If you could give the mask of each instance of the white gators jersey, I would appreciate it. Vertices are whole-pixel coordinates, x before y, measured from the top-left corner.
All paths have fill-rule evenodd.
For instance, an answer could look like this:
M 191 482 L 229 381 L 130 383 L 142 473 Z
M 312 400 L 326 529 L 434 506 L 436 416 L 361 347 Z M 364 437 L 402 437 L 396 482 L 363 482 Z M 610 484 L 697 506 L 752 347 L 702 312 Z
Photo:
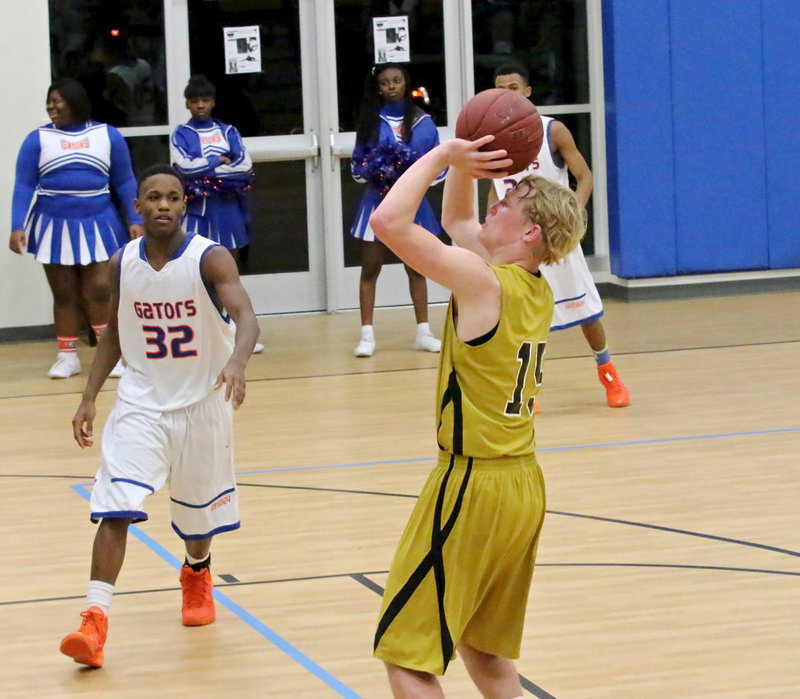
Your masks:
M 547 280 L 554 294 L 554 309 L 551 326 L 551 330 L 559 330 L 588 322 L 603 315 L 602 302 L 579 244 L 569 255 L 558 263 L 553 265 L 540 265 L 539 269 Z M 527 175 L 539 175 L 556 182 L 569 189 L 569 175 L 566 163 L 558 165 L 553 158 L 550 131 L 554 119 L 542 116 L 544 136 L 543 142 L 536 159 L 523 171 L 507 178 L 494 179 L 493 183 L 498 199 L 503 198 L 509 189 Z
M 569 189 L 569 183 L 568 168 L 564 162 L 560 167 L 553 158 L 550 136 L 550 129 L 553 119 L 549 117 L 541 116 L 544 136 L 540 150 L 536 158 L 527 168 L 520 172 L 505 178 L 494 179 L 493 182 L 498 199 L 502 199 L 511 187 L 528 175 L 538 175 L 554 181 Z
M 204 253 L 217 244 L 199 235 L 190 235 L 172 259 L 159 271 L 154 270 L 144 255 L 144 238 L 137 239 L 125 245 L 120 262 L 118 325 L 121 350 L 127 366 L 118 386 L 118 398 L 139 406 L 161 411 L 175 410 L 198 402 L 208 395 L 222 369 L 232 354 L 235 331 L 234 323 L 212 299 L 201 275 L 200 266 Z

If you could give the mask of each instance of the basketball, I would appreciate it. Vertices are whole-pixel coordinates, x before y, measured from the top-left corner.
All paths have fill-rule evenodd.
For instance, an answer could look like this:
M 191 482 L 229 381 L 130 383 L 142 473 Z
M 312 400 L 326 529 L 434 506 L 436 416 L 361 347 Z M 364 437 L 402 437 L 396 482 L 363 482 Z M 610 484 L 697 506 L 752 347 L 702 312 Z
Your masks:
M 466 102 L 457 118 L 455 133 L 457 138 L 472 140 L 491 134 L 495 136 L 494 141 L 480 148 L 486 151 L 505 149 L 513 163 L 506 171 L 510 174 L 514 174 L 526 168 L 537 156 L 543 141 L 543 130 L 541 118 L 534 104 L 520 93 L 509 89 L 493 88 L 478 93 Z

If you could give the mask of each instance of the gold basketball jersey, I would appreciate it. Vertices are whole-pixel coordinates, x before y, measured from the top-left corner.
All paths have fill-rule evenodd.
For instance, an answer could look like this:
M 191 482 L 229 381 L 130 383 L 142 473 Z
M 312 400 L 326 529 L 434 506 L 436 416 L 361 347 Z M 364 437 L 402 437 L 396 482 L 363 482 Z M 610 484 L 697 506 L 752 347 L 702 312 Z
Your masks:
M 437 437 L 440 448 L 450 453 L 480 458 L 493 458 L 534 453 L 534 398 L 542 381 L 542 365 L 553 309 L 553 295 L 547 282 L 541 274 L 533 274 L 518 265 L 492 266 L 501 286 L 501 306 L 499 323 L 494 330 L 473 343 L 466 343 L 458 338 L 453 319 L 454 303 L 451 299 L 445 323 L 438 376 Z

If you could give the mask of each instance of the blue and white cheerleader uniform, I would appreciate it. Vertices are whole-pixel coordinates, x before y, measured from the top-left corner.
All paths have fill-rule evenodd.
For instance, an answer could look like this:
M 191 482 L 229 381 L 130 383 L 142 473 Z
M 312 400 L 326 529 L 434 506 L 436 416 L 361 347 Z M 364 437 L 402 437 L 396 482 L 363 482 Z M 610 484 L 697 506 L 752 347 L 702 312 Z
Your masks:
M 353 237 L 371 242 L 378 240 L 369 224 L 369 218 L 384 196 L 385 185 L 381 182 L 376 183 L 372 177 L 375 168 L 370 166 L 370 152 L 375 150 L 382 143 L 404 143 L 415 155 L 417 159 L 439 144 L 439 135 L 432 118 L 427 113 L 419 111 L 412 125 L 411 137 L 408 142 L 402 142 L 402 130 L 405 105 L 401 103 L 384 103 L 378 112 L 379 126 L 377 141 L 373 143 L 356 142 L 351 159 L 351 173 L 355 181 L 364 184 L 365 188 L 358 202 L 354 219 L 349 233 Z M 442 231 L 439 221 L 428 199 L 423 197 L 415 217 L 415 222 L 435 235 L 441 235 Z M 445 179 L 446 169 L 432 184 L 437 184 Z
M 245 149 L 237 128 L 214 119 L 199 121 L 191 119 L 185 124 L 179 125 L 172 134 L 170 144 L 173 165 L 185 177 L 187 197 L 187 211 L 184 221 L 184 227 L 187 232 L 202 235 L 229 249 L 244 247 L 250 243 L 249 220 L 245 196 L 251 186 L 252 176 L 252 161 Z M 220 159 L 224 155 L 231 159 L 231 164 L 221 164 Z
M 130 238 L 112 199 L 110 189 L 114 190 L 131 224 L 141 224 L 141 218 L 134 210 L 136 187 L 128 148 L 121 134 L 113 126 L 91 121 L 60 127 L 51 124 L 38 128 L 27 136 L 20 149 L 16 166 L 16 176 L 12 206 L 12 230 L 24 229 L 27 234 L 27 250 L 44 264 L 83 265 L 107 260 Z

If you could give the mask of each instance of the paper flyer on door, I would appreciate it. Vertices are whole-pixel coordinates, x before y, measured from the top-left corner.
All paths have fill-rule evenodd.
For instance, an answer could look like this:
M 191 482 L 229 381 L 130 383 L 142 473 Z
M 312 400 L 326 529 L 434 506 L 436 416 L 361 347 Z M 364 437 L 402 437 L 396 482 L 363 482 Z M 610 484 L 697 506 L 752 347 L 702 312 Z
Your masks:
M 246 26 L 242 27 L 223 27 L 225 66 L 225 74 L 235 74 L 261 72 L 262 68 L 261 61 L 261 46 L 259 26 Z
M 376 64 L 387 63 L 399 63 L 411 61 L 408 22 L 408 16 L 393 16 L 391 17 L 373 17 L 373 33 Z

